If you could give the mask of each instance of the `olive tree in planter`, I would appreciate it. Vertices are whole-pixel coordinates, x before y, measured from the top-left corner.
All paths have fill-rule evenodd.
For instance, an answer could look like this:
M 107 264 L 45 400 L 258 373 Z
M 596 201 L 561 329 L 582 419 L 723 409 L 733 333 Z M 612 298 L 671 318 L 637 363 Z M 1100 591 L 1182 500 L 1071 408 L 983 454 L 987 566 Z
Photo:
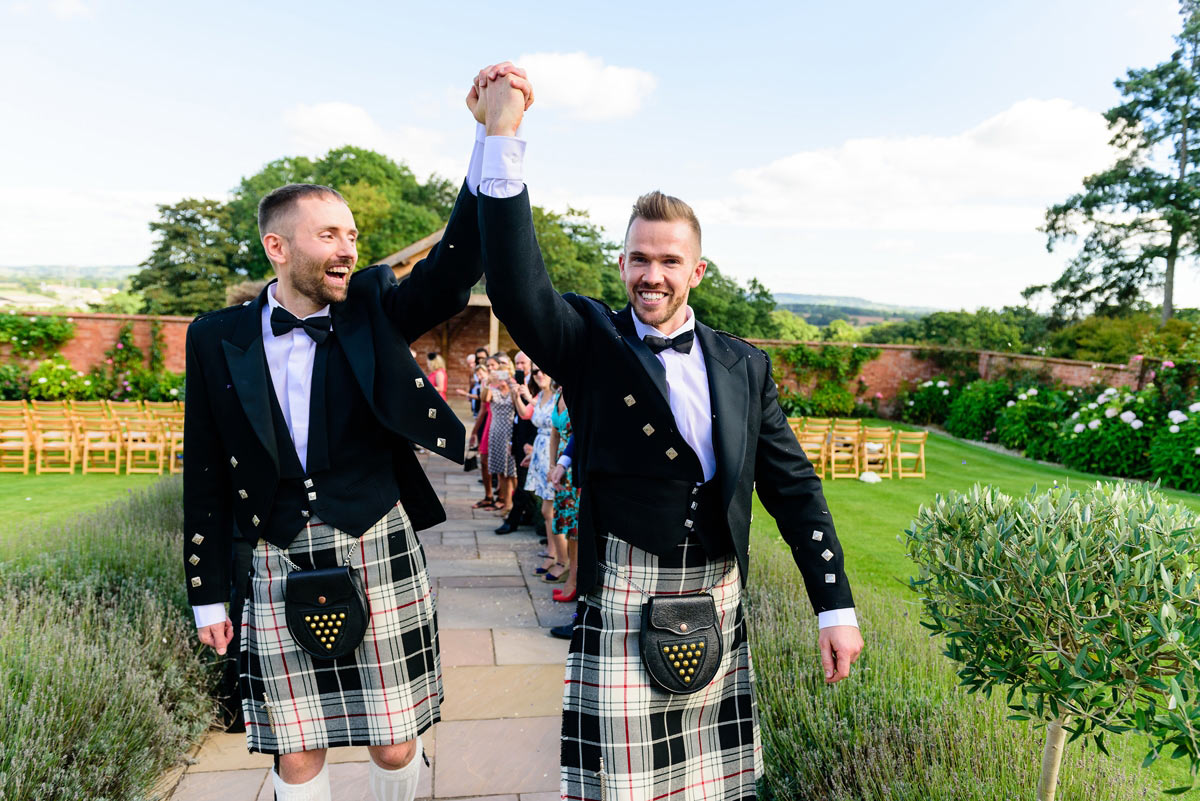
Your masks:
M 946 656 L 962 664 L 958 673 L 967 691 L 989 694 L 998 686 L 1006 687 L 1012 719 L 1046 721 L 1047 733 L 1037 799 L 1053 801 L 1065 738 L 1089 737 L 1103 751 L 1105 733 L 1143 732 L 1153 743 L 1144 766 L 1165 754 L 1189 760 L 1194 786 L 1200 759 L 1200 520 L 1189 509 L 1171 505 L 1149 487 L 1100 483 L 1080 492 L 1061 487 L 1015 499 L 991 487 L 977 485 L 965 494 L 938 495 L 931 506 L 923 506 L 903 539 L 919 573 L 909 585 L 923 597 L 923 625 L 944 638 Z

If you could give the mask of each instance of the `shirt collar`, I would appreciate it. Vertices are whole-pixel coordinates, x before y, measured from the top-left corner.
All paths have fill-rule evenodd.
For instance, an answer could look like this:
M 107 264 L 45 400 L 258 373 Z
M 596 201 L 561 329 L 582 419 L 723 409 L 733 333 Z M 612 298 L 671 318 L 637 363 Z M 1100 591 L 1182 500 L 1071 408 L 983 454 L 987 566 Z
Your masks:
M 276 299 L 275 295 L 278 285 L 278 281 L 272 281 L 267 288 L 267 299 L 269 308 L 272 312 L 276 308 L 283 308 L 281 304 Z M 330 314 L 330 307 L 328 304 L 321 309 L 301 319 L 307 319 Z
M 668 336 L 658 329 L 642 322 L 631 307 L 631 314 L 636 332 L 639 338 L 643 338 L 649 334 L 656 336 Z M 686 308 L 687 312 L 687 317 L 684 323 L 677 329 L 669 335 L 672 339 L 686 332 L 695 330 L 695 315 L 689 304 Z

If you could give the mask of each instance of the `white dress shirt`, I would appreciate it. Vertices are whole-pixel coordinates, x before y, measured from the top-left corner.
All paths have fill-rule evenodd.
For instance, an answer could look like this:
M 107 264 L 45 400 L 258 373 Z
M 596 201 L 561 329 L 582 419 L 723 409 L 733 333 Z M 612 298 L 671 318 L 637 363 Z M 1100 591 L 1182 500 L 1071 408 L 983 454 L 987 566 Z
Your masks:
M 656 355 L 666 370 L 670 408 L 681 434 L 700 459 L 706 481 L 711 480 L 717 471 L 712 439 L 711 401 L 706 365 L 698 338 L 689 353 L 685 354 L 669 349 Z M 516 137 L 485 136 L 479 188 L 484 195 L 497 198 L 515 197 L 524 189 L 524 159 L 525 145 L 519 129 Z M 819 628 L 841 625 L 858 626 L 855 610 L 851 607 L 820 612 L 818 618 Z M 634 315 L 634 324 L 639 337 L 649 333 L 667 335 L 643 323 Z M 688 306 L 688 320 L 668 336 L 675 336 L 695 327 L 694 315 Z M 569 468 L 571 460 L 564 456 L 556 462 Z

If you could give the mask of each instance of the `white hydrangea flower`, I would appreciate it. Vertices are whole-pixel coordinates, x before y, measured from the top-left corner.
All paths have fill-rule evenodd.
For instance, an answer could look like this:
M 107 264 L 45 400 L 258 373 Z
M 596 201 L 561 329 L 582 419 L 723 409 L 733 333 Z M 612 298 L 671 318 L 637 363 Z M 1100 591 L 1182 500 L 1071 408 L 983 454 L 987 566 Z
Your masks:
M 1092 419 L 1087 425 L 1090 429 L 1094 430 L 1099 428 L 1102 421 L 1099 419 Z
M 43 384 L 47 383 L 47 378 L 43 376 L 44 377 L 39 377 L 38 382 L 39 384 Z
M 1066 393 L 1068 397 L 1074 397 L 1074 391 L 1069 389 Z
M 942 394 L 945 396 L 949 395 L 950 393 L 948 389 L 943 389 Z
M 1074 432 L 1078 434 L 1083 432 L 1086 427 L 1084 424 L 1080 423 L 1074 426 Z
M 1180 431 L 1180 427 L 1177 425 L 1171 425 L 1168 430 L 1171 433 L 1177 433 Z
M 1196 449 L 1195 447 L 1194 453 L 1195 455 L 1200 456 L 1200 447 L 1199 445 Z
M 915 402 L 910 400 L 909 402 L 908 400 L 908 406 L 912 407 L 913 406 L 915 405 Z
M 1188 411 L 1192 413 L 1200 412 L 1200 401 L 1192 404 L 1188 407 Z
M 943 380 L 939 380 L 937 383 L 937 387 L 941 388 L 948 387 L 948 382 L 947 382 Z
M 1117 416 L 1118 412 L 1118 409 L 1114 407 L 1108 407 L 1105 411 L 1105 418 L 1111 418 Z
M 180 391 L 176 388 L 172 388 L 169 392 L 172 396 L 177 396 L 179 392 Z
M 1038 395 L 1038 391 L 1036 388 L 1032 388 L 1027 391 L 1027 395 L 1032 397 Z
M 1022 393 L 1018 395 L 1018 399 L 1022 401 L 1028 400 L 1027 399 L 1027 395 Z
M 89 380 L 85 380 L 84 383 L 85 386 L 89 386 L 91 385 L 91 381 Z
M 1124 411 L 1120 415 L 1120 419 L 1127 424 L 1132 423 L 1133 420 L 1136 419 L 1136 413 L 1131 410 Z
M 1142 428 L 1144 426 L 1144 422 L 1139 419 L 1134 419 L 1130 424 L 1131 428 L 1135 430 Z
M 929 380 L 920 385 L 922 388 L 926 388 L 932 386 L 933 382 Z
M 1012 407 L 1016 405 L 1016 401 L 1010 400 L 1006 402 L 1006 407 Z
M 1077 411 L 1071 415 L 1071 419 L 1077 419 L 1080 417 L 1080 413 L 1081 412 Z
M 1094 402 L 1088 404 L 1088 409 L 1094 410 L 1098 408 L 1098 404 Z

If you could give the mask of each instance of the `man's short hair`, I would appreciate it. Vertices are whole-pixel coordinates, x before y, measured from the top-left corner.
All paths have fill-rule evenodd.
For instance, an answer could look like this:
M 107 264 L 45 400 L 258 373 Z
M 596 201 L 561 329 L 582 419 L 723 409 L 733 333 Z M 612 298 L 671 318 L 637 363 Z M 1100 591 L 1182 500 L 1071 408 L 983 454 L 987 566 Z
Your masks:
M 701 241 L 701 229 L 699 221 L 690 205 L 678 198 L 656 190 L 640 196 L 634 204 L 625 234 L 627 240 L 629 230 L 636 219 L 641 219 L 652 222 L 662 221 L 667 222 L 684 221 L 691 227 L 697 238 L 698 247 Z
M 262 198 L 258 204 L 257 219 L 260 238 L 277 226 L 284 217 L 292 211 L 301 199 L 312 196 L 333 197 L 347 205 L 343 196 L 331 187 L 313 184 L 299 183 L 285 185 L 275 189 Z M 281 233 L 277 229 L 274 233 Z

